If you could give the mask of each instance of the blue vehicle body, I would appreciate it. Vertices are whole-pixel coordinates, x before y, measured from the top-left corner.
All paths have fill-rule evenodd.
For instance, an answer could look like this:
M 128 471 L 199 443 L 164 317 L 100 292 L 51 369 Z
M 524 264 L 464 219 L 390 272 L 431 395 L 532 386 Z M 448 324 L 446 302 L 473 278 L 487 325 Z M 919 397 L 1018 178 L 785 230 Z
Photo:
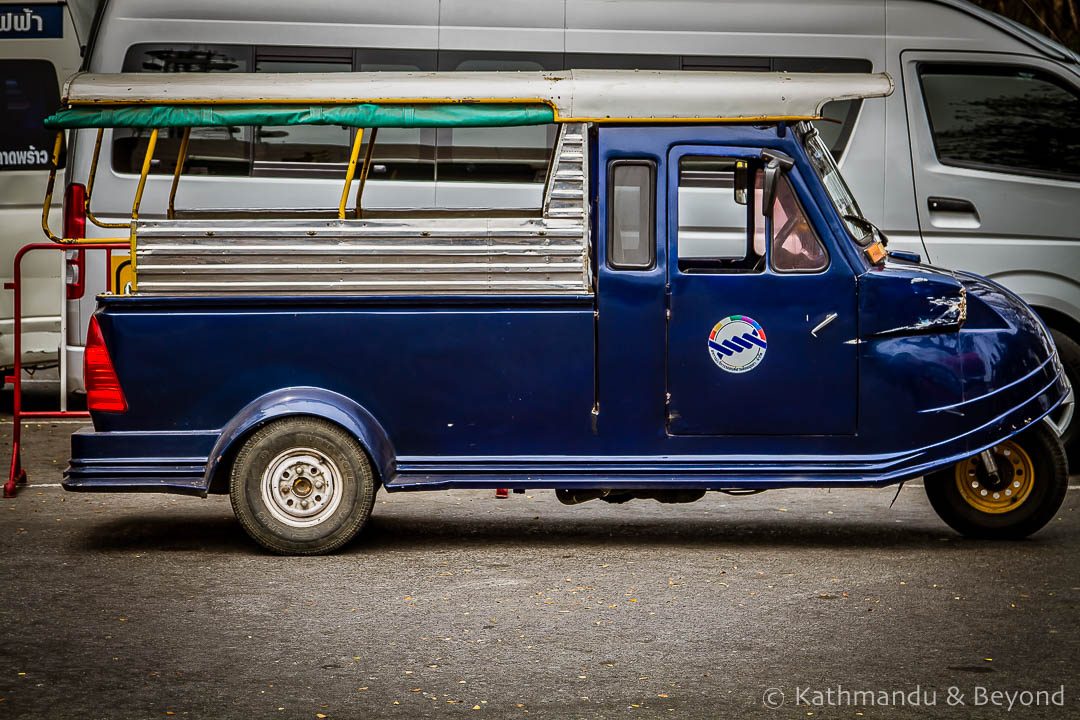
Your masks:
M 275 418 L 299 414 L 328 418 L 359 438 L 386 490 L 498 487 L 524 488 L 713 489 L 889 485 L 953 463 L 1013 436 L 1051 411 L 1067 394 L 1063 371 L 1046 327 L 1018 297 L 984 278 L 891 258 L 875 265 L 852 239 L 794 132 L 782 125 L 604 125 L 595 130 L 591 159 L 593 238 L 607 238 L 608 162 L 628 158 L 650 160 L 656 168 L 655 265 L 646 271 L 611 268 L 605 241 L 593 240 L 594 294 L 583 295 L 171 297 L 101 296 L 97 317 L 129 407 L 127 413 L 93 413 L 94 429 L 76 433 L 64 485 L 69 490 L 163 491 L 198 495 L 227 491 L 230 455 L 254 429 Z M 781 152 L 795 160 L 787 176 L 829 255 L 828 267 L 819 273 L 718 274 L 682 269 L 676 261 L 678 159 L 686 154 L 757 158 L 765 148 Z M 709 354 L 709 329 L 728 316 L 753 317 L 767 335 L 767 352 L 752 372 L 720 372 Z M 751 351 L 750 340 L 718 352 Z M 817 333 L 811 332 L 831 313 L 836 319 Z

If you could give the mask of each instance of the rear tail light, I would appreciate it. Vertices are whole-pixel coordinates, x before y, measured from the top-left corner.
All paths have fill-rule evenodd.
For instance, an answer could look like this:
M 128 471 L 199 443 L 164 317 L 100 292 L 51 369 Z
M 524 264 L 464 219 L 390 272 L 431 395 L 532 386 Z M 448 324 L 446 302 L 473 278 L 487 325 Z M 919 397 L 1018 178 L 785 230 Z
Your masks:
M 84 185 L 77 183 L 67 185 L 63 206 L 63 235 L 65 239 L 80 239 L 85 237 L 86 225 L 86 190 Z M 80 299 L 85 293 L 85 250 L 81 248 L 73 248 L 65 251 L 66 267 L 65 271 L 67 294 L 67 299 Z
M 91 316 L 85 349 L 84 364 L 84 384 L 87 395 L 88 410 L 121 413 L 129 409 L 117 377 L 100 329 L 96 316 Z

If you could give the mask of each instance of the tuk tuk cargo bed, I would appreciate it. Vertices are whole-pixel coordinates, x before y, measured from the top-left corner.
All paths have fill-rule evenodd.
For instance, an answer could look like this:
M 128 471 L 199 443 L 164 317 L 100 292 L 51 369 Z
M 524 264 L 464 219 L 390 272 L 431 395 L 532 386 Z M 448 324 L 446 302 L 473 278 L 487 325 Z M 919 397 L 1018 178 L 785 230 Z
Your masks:
M 540 212 L 522 210 L 515 216 L 504 211 L 471 210 L 450 212 L 414 211 L 361 213 L 361 219 L 260 219 L 252 216 L 214 219 L 171 219 L 136 221 L 136 260 L 140 294 L 188 295 L 195 294 L 421 294 L 488 293 L 589 295 L 591 291 L 587 165 L 583 162 L 587 143 L 584 123 L 562 124 Z

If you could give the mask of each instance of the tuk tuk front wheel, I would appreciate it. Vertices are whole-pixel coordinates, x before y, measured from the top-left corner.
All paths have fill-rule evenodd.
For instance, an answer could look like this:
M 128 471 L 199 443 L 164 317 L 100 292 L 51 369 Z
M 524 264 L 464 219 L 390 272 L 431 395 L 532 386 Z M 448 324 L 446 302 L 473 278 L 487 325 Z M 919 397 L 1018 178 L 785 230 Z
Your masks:
M 355 438 L 334 423 L 314 417 L 297 417 L 275 421 L 256 431 L 244 442 L 233 463 L 230 485 L 230 497 L 235 514 L 247 533 L 263 547 L 280 554 L 314 555 L 335 551 L 355 536 L 367 521 L 374 503 L 376 485 L 368 457 Z
M 991 448 L 997 473 L 989 472 L 980 454 L 962 461 L 951 468 L 927 475 L 923 480 L 929 501 L 940 517 L 951 527 L 962 534 L 972 537 L 995 539 L 1019 539 L 1038 531 L 1051 520 L 1063 502 L 1068 486 L 1067 464 L 1061 443 L 1055 432 L 1045 422 L 1039 422 L 1022 433 Z

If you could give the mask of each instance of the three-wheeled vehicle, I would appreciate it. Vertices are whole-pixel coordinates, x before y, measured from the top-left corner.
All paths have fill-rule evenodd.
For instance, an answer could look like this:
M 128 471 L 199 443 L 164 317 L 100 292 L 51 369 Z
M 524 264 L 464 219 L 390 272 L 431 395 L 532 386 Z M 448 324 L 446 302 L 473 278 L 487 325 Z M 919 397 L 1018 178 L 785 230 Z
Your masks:
M 923 475 L 932 505 L 948 524 L 965 535 L 1025 537 L 1050 521 L 1067 491 L 1067 474 L 1059 441 L 1042 419 L 1067 395 L 1062 367 L 1045 325 L 1018 297 L 982 277 L 921 265 L 918 256 L 888 253 L 879 232 L 866 220 L 811 123 L 827 101 L 888 95 L 893 85 L 888 75 L 569 71 L 556 73 L 429 73 L 76 75 L 68 84 L 64 109 L 47 121 L 55 129 L 98 130 L 133 126 L 150 130 L 127 234 L 135 277 L 130 294 L 102 294 L 86 343 L 85 380 L 94 428 L 75 433 L 64 485 L 68 490 L 229 493 L 238 519 L 255 540 L 275 552 L 307 554 L 334 551 L 364 527 L 379 486 L 388 491 L 457 488 L 553 488 L 568 505 L 586 500 L 690 502 L 710 491 L 741 492 L 772 488 L 885 486 Z M 383 128 L 486 128 L 539 124 L 556 127 L 545 188 L 535 207 L 518 210 L 365 209 L 362 190 Z M 338 207 L 325 210 L 183 208 L 183 176 L 193 130 L 313 125 L 356 129 Z M 170 188 L 155 197 L 157 215 L 140 214 L 148 169 L 167 144 L 174 173 Z M 78 207 L 67 209 L 91 218 L 92 186 Z M 60 243 L 102 241 L 49 235 Z

